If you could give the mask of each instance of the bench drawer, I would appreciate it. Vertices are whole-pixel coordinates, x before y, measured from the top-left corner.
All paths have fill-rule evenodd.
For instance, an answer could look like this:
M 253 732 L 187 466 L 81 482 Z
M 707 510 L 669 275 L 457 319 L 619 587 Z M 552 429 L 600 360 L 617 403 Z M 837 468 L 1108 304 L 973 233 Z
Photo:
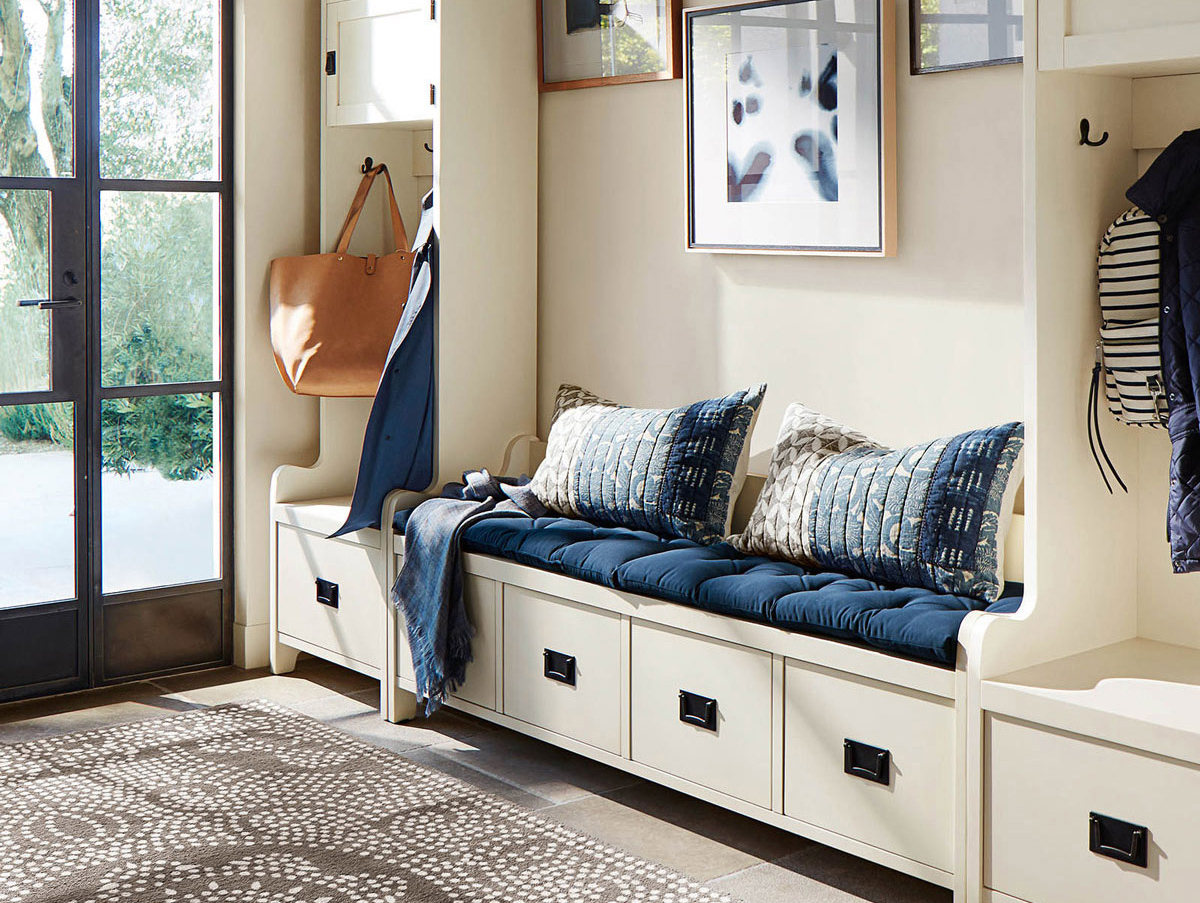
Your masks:
M 1034 903 L 1172 903 L 1195 899 L 1200 882 L 1200 768 L 1125 748 L 993 717 L 989 719 L 985 806 L 988 824 L 986 884 L 993 889 Z M 1143 862 L 1144 866 L 1118 860 L 1123 854 Z M 1107 849 L 1105 855 L 1091 850 L 1094 840 Z
M 448 696 L 453 700 L 459 700 L 494 711 L 497 704 L 497 690 L 498 582 L 471 574 L 463 574 L 463 595 L 468 617 L 474 630 L 472 642 L 472 661 L 468 664 L 464 684 Z M 415 676 L 404 617 L 400 616 L 397 620 L 397 675 L 412 682 Z M 403 556 L 396 555 L 396 574 L 403 568 Z
M 277 572 L 278 628 L 284 643 L 290 637 L 343 656 L 381 673 L 384 657 L 385 594 L 382 551 L 277 524 Z
M 490 710 L 496 710 L 497 607 L 498 585 L 495 581 L 473 575 L 464 575 L 463 582 L 464 601 L 470 621 L 474 629 L 472 644 L 472 660 L 466 671 L 466 680 L 458 690 L 451 694 L 451 698 L 466 701 Z
M 784 810 L 787 815 L 948 872 L 953 869 L 953 827 L 956 772 L 954 753 L 956 724 L 951 701 L 788 659 L 785 671 Z
M 771 805 L 771 758 L 772 658 L 770 654 L 634 620 L 632 631 L 632 683 L 631 720 L 632 759 L 660 770 L 768 809 Z
M 616 754 L 621 754 L 622 622 L 621 616 L 507 584 L 503 587 L 504 714 Z

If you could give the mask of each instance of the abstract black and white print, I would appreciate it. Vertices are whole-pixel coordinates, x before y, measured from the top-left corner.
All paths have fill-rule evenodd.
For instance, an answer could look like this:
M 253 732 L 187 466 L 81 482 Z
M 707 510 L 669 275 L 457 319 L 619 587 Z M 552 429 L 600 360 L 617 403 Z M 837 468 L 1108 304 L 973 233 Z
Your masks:
M 725 4 L 684 10 L 688 109 L 688 247 L 695 250 L 886 255 L 894 251 L 894 84 L 882 63 L 895 47 L 891 0 L 738 0 Z
M 836 202 L 840 196 L 837 164 L 839 100 L 838 95 L 838 52 L 833 44 L 802 42 L 797 46 L 728 52 L 725 65 L 728 115 L 726 129 L 728 156 L 728 202 Z

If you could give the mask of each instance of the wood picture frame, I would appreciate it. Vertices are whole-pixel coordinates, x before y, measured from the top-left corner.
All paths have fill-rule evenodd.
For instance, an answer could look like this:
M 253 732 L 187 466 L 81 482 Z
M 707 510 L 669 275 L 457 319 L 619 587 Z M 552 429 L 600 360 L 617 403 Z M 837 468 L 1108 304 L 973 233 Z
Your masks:
M 652 71 L 607 75 L 592 75 L 559 79 L 547 78 L 547 62 L 546 41 L 550 36 L 545 26 L 545 18 L 550 4 L 562 5 L 565 0 L 536 0 L 536 34 L 538 57 L 538 86 L 541 93 L 605 86 L 678 79 L 682 74 L 683 47 L 682 42 L 682 0 L 654 0 L 662 6 L 661 25 L 663 31 L 662 48 L 665 58 L 663 68 Z M 630 0 L 614 0 L 614 2 L 601 2 L 596 5 L 615 7 L 619 3 L 628 15 Z M 644 13 L 634 13 L 644 19 Z M 564 20 L 564 39 L 567 26 Z
M 897 45 L 895 4 L 889 0 L 874 0 L 872 23 L 839 23 L 837 0 L 743 0 L 684 10 L 683 25 L 685 94 L 687 105 L 687 193 L 686 250 L 707 253 L 856 257 L 891 257 L 897 254 L 897 139 L 896 112 Z M 739 140 L 725 118 L 732 117 L 739 127 L 768 103 L 746 106 L 746 120 L 737 117 L 736 101 L 729 107 L 730 58 L 743 53 L 783 54 L 774 71 L 796 80 L 795 48 L 789 36 L 783 48 L 747 51 L 742 44 L 726 47 L 725 60 L 709 59 L 698 80 L 695 47 L 699 23 L 726 15 L 737 18 L 717 26 L 719 31 L 703 36 L 709 56 L 714 53 L 714 35 L 740 41 L 748 32 L 790 27 L 807 29 L 811 69 L 805 89 L 789 82 L 773 98 L 794 105 L 796 94 L 817 96 L 817 72 L 833 58 L 835 93 L 838 89 L 836 57 L 846 52 L 845 33 L 840 41 L 832 40 L 839 28 L 875 38 L 869 53 L 846 71 L 860 72 L 864 63 L 871 63 L 875 73 L 860 88 L 873 106 L 861 109 L 861 98 L 855 95 L 850 129 L 838 130 L 843 112 L 840 95 L 825 113 L 832 109 L 832 128 L 803 128 L 798 121 L 774 122 L 775 131 L 787 130 L 796 154 L 808 163 L 809 197 L 803 198 L 805 178 L 793 170 L 788 176 L 794 195 L 775 193 L 770 203 L 745 203 L 759 186 L 776 177 L 763 168 L 750 183 L 749 152 L 760 153 L 762 142 Z M 847 154 L 853 161 L 869 151 L 870 166 L 854 165 L 846 178 L 834 171 L 832 190 L 827 190 L 825 156 L 839 159 L 843 144 L 857 142 Z M 744 225 L 712 228 L 712 218 L 723 215 Z M 807 22 L 786 18 L 786 7 L 804 8 Z M 838 216 L 857 216 L 857 229 L 839 228 Z M 785 170 L 787 150 L 777 150 L 766 164 L 781 160 L 777 172 Z M 733 178 L 744 168 L 744 176 L 736 187 Z M 708 93 L 698 112 L 698 94 Z M 734 145 L 746 144 L 745 155 Z M 822 29 L 833 29 L 825 40 Z

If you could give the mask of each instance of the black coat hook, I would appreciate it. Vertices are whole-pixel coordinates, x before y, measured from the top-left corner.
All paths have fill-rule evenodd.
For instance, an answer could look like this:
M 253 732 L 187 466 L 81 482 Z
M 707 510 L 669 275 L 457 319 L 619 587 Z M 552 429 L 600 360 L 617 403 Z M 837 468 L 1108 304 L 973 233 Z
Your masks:
M 423 145 L 425 150 L 429 152 L 429 153 L 433 153 L 433 149 L 428 142 L 424 142 Z
M 1098 140 L 1092 140 L 1090 136 L 1091 125 L 1088 119 L 1085 118 L 1080 121 L 1080 146 L 1098 147 L 1104 145 L 1109 139 L 1109 134 L 1106 130 Z
M 361 171 L 365 176 L 375 165 L 373 158 L 369 156 L 367 156 L 361 168 Z

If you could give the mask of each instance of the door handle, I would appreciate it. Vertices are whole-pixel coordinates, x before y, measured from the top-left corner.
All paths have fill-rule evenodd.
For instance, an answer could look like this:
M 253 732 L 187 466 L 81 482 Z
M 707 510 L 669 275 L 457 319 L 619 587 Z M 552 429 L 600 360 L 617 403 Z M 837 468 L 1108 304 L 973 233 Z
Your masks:
M 18 301 L 18 306 L 24 308 L 35 307 L 41 310 L 55 310 L 80 307 L 82 302 L 77 298 L 70 297 L 57 300 L 43 299 L 22 300 Z

